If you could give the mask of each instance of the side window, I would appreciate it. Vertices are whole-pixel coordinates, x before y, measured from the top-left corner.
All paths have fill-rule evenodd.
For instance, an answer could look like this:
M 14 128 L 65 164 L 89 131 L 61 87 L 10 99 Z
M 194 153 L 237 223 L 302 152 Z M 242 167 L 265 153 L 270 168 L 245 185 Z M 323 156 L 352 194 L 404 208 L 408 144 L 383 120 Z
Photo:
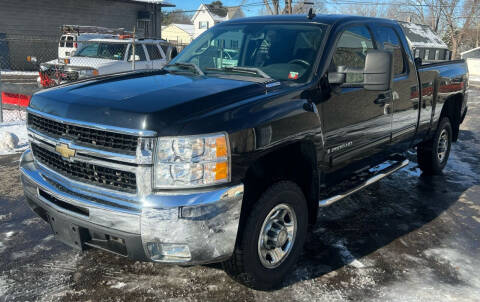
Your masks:
M 136 61 L 146 61 L 146 58 L 144 50 L 142 44 L 136 44 L 135 47 L 135 54 L 137 57 Z M 130 46 L 127 58 L 128 58 L 128 61 L 132 61 L 132 56 L 133 46 L 131 43 Z
M 371 35 L 367 28 L 364 26 L 354 26 L 346 29 L 342 34 L 337 43 L 335 52 L 333 58 L 331 68 L 337 69 L 337 68 L 342 67 L 350 69 L 363 70 L 365 66 L 366 57 L 368 49 L 374 49 L 373 42 Z M 346 73 L 346 83 L 363 83 L 365 77 L 360 73 Z
M 415 49 L 415 56 L 414 54 L 415 58 L 420 58 L 420 49 Z
M 160 46 L 166 57 L 168 56 L 168 46 L 166 45 L 160 44 Z
M 393 28 L 384 26 L 374 27 L 375 34 L 380 45 L 382 45 L 383 49 L 392 52 L 393 56 L 393 63 L 394 75 L 398 75 L 402 74 L 406 72 L 406 66 L 402 49 L 402 44 L 401 46 L 400 40 L 397 34 Z
M 424 60 L 429 60 L 430 53 L 430 49 L 426 49 L 425 52 Z
M 146 44 L 146 47 L 151 61 L 152 60 L 158 60 L 163 59 L 163 58 L 157 45 L 153 44 Z
M 73 48 L 73 40 L 74 42 L 73 36 L 68 36 L 67 39 L 67 43 L 66 41 L 65 47 L 69 48 Z

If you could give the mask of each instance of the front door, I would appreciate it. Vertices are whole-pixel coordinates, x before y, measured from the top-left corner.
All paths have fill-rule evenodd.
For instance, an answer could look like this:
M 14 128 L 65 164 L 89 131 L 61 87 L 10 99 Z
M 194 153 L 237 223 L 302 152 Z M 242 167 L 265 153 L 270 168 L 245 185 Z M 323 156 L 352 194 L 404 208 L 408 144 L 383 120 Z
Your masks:
M 389 91 L 366 91 L 362 86 L 364 79 L 363 74 L 353 73 L 347 73 L 346 84 L 355 84 L 356 88 L 337 87 L 332 89 L 331 97 L 322 104 L 322 114 L 324 127 L 326 151 L 330 161 L 335 167 L 341 167 L 370 156 L 381 151 L 390 140 L 392 115 L 391 110 L 391 96 Z M 339 67 L 359 69 L 364 69 L 367 51 L 375 48 L 375 43 L 369 30 L 363 25 L 354 25 L 346 28 L 336 42 L 336 46 L 330 67 L 330 71 L 335 71 Z

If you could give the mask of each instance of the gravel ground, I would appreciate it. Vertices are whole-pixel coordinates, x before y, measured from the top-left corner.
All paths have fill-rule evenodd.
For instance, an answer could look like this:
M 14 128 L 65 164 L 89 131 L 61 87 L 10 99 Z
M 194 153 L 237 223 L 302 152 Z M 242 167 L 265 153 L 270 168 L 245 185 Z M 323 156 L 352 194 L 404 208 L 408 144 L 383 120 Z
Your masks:
M 0 301 L 28 300 L 49 301 L 194 301 L 198 300 L 247 301 L 346 301 L 480 301 L 480 162 L 480 91 L 472 91 L 469 101 L 469 113 L 462 127 L 459 142 L 454 145 L 449 162 L 442 176 L 428 177 L 422 176 L 415 162 L 376 185 L 322 210 L 318 223 L 307 242 L 304 255 L 280 290 L 269 292 L 254 291 L 233 282 L 217 265 L 186 267 L 136 262 L 97 250 L 78 253 L 54 240 L 48 225 L 34 215 L 26 206 L 19 181 L 18 155 L 0 156 Z

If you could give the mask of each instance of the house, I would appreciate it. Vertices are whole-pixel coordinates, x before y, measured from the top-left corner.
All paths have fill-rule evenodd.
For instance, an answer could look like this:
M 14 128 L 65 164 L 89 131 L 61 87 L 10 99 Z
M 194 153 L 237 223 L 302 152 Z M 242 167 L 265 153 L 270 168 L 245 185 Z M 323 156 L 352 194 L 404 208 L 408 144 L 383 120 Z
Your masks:
M 461 53 L 461 58 L 466 60 L 468 66 L 469 78 L 469 83 L 473 83 L 475 82 L 480 83 L 480 47 L 477 47 L 470 50 Z
M 195 29 L 194 34 L 194 38 L 198 37 L 202 33 L 213 26 L 221 22 L 230 20 L 232 19 L 245 17 L 244 13 L 240 6 L 225 7 L 221 7 L 213 5 L 209 5 L 201 4 L 194 15 L 191 19 Z
M 423 62 L 428 63 L 440 61 L 450 60 L 451 56 L 451 52 L 445 42 L 444 42 L 433 32 L 429 26 L 425 25 L 398 21 L 403 29 L 412 52 L 415 58 L 421 58 Z
M 195 33 L 195 29 L 194 25 L 190 24 L 181 24 L 173 23 L 167 26 L 162 26 L 162 38 L 171 42 L 175 44 L 189 44 L 193 39 Z
M 0 69 L 11 69 L 18 70 L 31 69 L 32 65 L 26 62 L 26 56 L 35 56 L 42 62 L 51 60 L 57 57 L 60 34 L 60 27 L 65 24 L 97 26 L 111 28 L 124 28 L 130 32 L 134 27 L 151 37 L 160 37 L 161 16 L 159 12 L 161 8 L 166 6 L 170 7 L 175 6 L 160 0 L 60 0 L 2 0 L 0 12 Z

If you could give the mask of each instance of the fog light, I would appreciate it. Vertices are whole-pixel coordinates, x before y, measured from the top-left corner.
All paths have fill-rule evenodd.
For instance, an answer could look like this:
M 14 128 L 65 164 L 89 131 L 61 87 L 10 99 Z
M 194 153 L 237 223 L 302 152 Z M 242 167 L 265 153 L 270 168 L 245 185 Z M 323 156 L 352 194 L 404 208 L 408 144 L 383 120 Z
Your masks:
M 191 257 L 190 251 L 188 245 L 177 244 L 173 244 L 154 242 L 147 242 L 147 249 L 149 253 L 150 257 L 153 261 L 172 262 L 186 262 L 190 261 Z

